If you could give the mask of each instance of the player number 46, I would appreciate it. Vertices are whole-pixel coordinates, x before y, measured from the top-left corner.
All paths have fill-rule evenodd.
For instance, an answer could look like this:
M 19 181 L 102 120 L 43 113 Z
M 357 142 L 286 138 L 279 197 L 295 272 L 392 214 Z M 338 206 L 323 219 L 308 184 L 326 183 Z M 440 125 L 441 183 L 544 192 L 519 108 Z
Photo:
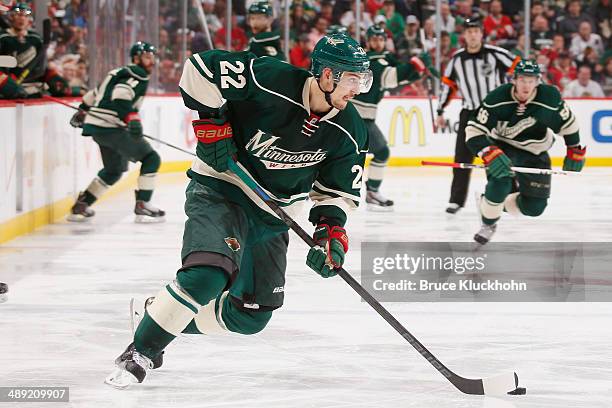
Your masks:
M 221 78 L 220 76 L 221 87 L 224 89 L 230 88 L 230 86 L 237 88 L 243 88 L 246 84 L 246 79 L 242 73 L 244 72 L 245 66 L 243 62 L 239 61 L 232 62 L 228 61 L 221 61 L 220 66 Z M 230 75 L 230 71 L 238 76 L 235 79 Z

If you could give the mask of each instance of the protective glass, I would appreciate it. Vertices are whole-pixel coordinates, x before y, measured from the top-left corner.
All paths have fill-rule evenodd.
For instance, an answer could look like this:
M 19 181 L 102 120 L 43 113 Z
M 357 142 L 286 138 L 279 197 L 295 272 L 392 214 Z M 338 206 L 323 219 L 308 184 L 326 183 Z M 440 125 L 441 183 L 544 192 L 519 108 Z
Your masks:
M 373 80 L 373 76 L 372 71 L 368 70 L 367 72 L 363 73 L 348 72 L 344 72 L 338 82 L 338 86 L 341 86 L 356 93 L 367 93 L 370 89 L 372 85 Z

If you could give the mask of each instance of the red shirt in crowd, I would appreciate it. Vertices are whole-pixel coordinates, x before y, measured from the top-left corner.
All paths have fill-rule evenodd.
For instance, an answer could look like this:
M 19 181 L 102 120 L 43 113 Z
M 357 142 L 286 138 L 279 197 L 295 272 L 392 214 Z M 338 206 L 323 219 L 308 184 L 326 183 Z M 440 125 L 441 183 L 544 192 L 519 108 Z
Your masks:
M 501 18 L 499 19 L 494 18 L 493 15 L 489 15 L 484 19 L 483 23 L 484 29 L 484 33 L 486 37 L 493 35 L 494 39 L 502 39 L 509 38 L 513 32 L 512 22 L 510 18 L 505 15 L 501 15 Z

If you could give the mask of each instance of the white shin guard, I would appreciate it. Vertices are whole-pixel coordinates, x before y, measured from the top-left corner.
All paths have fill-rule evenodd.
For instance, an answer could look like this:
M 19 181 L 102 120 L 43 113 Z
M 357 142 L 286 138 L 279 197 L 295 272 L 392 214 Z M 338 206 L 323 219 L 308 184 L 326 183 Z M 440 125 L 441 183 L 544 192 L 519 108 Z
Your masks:
M 202 333 L 207 335 L 212 334 L 219 334 L 229 332 L 222 318 L 223 304 L 229 292 L 225 291 L 217 298 L 211 300 L 207 305 L 203 306 L 195 317 L 195 323 L 198 330 Z
M 155 188 L 156 179 L 157 173 L 150 173 L 146 174 L 141 174 L 138 178 L 137 182 L 137 186 L 138 190 L 154 190 Z
M 176 282 L 172 282 L 165 287 L 157 294 L 153 303 L 147 307 L 147 311 L 151 318 L 162 328 L 167 332 L 177 337 L 198 313 L 200 306 L 193 298 L 183 291 Z
M 482 216 L 488 219 L 496 219 L 500 218 L 504 207 L 504 203 L 495 203 L 488 200 L 483 196 L 480 202 L 480 211 Z
M 507 196 L 504 202 L 504 208 L 506 212 L 514 216 L 518 216 L 522 215 L 522 213 L 519 208 L 517 200 L 520 193 L 516 192 L 511 194 Z
M 109 186 L 102 180 L 98 177 L 95 177 L 89 185 L 86 190 L 90 192 L 97 199 L 99 199 L 109 188 Z

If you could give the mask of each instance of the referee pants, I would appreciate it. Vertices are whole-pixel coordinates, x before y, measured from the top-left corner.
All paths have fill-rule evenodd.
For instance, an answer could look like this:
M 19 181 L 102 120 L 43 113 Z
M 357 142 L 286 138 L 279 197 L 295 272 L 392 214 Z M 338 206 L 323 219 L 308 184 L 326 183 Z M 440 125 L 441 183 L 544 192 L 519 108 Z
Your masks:
M 454 162 L 459 163 L 472 163 L 475 157 L 468 148 L 465 141 L 466 135 L 465 131 L 469 118 L 473 111 L 474 110 L 462 109 L 460 115 L 459 127 L 457 133 L 455 149 Z M 471 169 L 462 169 L 454 168 L 449 203 L 454 203 L 462 207 L 465 205 L 467 197 L 471 172 Z

